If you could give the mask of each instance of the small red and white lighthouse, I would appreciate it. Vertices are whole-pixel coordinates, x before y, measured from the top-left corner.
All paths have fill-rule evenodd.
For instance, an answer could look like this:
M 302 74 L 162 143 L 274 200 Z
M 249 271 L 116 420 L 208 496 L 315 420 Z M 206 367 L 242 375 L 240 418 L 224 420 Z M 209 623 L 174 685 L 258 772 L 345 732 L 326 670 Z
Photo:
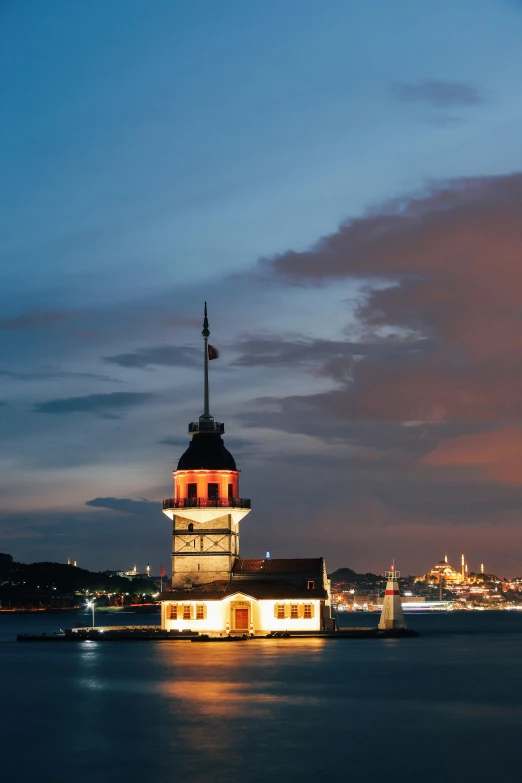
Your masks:
M 393 564 L 390 571 L 386 571 L 384 575 L 387 579 L 385 595 L 380 619 L 378 627 L 381 630 L 394 630 L 405 629 L 406 625 L 400 597 L 398 579 L 400 575 L 399 571 L 395 570 L 395 565 Z

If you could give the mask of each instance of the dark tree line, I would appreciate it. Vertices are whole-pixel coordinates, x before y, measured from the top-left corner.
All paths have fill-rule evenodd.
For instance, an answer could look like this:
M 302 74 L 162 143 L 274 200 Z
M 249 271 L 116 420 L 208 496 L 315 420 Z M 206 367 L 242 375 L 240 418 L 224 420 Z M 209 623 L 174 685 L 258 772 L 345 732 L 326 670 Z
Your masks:
M 368 572 L 364 574 L 360 574 L 347 567 L 338 569 L 330 574 L 329 578 L 333 584 L 343 583 L 360 584 L 378 584 L 386 581 L 382 575 L 378 575 Z
M 81 593 L 123 594 L 148 595 L 158 591 L 155 583 L 151 580 L 136 577 L 130 580 L 126 578 L 101 572 L 93 572 L 77 567 L 61 563 L 41 562 L 27 564 L 15 562 L 10 554 L 0 553 L 0 600 L 3 605 L 44 605 L 49 602 L 56 603 L 58 599 L 73 598 Z

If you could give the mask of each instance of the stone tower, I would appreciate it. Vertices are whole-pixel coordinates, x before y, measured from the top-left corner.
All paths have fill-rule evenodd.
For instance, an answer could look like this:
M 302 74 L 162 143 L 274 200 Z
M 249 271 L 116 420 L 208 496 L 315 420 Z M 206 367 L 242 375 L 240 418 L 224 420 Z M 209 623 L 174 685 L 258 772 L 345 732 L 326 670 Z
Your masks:
M 225 447 L 222 437 L 225 424 L 214 421 L 209 411 L 209 358 L 216 358 L 217 352 L 207 343 L 210 335 L 205 302 L 202 336 L 204 341 L 204 411 L 197 422 L 189 423 L 188 430 L 192 438 L 187 449 L 179 460 L 174 476 L 174 497 L 163 501 L 163 511 L 173 521 L 172 562 L 172 587 L 185 587 L 229 579 L 235 562 L 239 555 L 239 522 L 250 512 L 250 500 L 239 497 L 239 471 L 232 455 Z

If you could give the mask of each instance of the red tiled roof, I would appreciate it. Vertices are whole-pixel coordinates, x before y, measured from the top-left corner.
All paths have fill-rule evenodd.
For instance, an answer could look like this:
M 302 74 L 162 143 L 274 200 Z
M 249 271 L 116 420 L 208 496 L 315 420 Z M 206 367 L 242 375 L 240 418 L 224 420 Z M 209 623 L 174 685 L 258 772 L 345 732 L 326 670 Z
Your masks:
M 160 600 L 190 601 L 205 600 L 220 600 L 239 593 L 246 595 L 257 600 L 262 599 L 299 599 L 303 600 L 310 599 L 327 599 L 327 592 L 321 587 L 310 589 L 292 585 L 287 582 L 269 581 L 262 581 L 246 579 L 239 581 L 216 581 L 208 584 L 187 589 L 177 589 L 165 590 L 161 593 Z
M 323 558 L 293 559 L 246 559 L 238 558 L 235 562 L 232 572 L 234 576 L 242 574 L 255 574 L 259 575 L 266 574 L 301 574 L 304 576 L 312 574 L 316 574 L 322 577 L 323 571 Z

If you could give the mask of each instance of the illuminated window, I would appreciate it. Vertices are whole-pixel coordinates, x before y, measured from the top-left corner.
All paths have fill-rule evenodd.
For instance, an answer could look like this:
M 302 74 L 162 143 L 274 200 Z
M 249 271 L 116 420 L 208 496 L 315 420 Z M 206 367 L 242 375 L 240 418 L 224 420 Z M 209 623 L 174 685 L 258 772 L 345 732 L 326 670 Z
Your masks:
M 277 606 L 277 619 L 284 619 L 285 617 L 285 606 L 281 604 Z
M 169 618 L 171 620 L 177 620 L 178 618 L 178 609 L 177 605 L 171 604 L 169 608 L 170 609 Z
M 312 605 L 310 604 L 305 604 L 304 607 L 304 618 L 307 619 L 311 619 L 312 617 Z
M 191 618 L 191 609 L 190 605 L 187 605 L 183 606 L 183 619 L 186 620 L 190 620 Z
M 208 498 L 214 500 L 218 499 L 218 484 L 216 483 L 208 483 Z
M 197 496 L 197 483 L 189 483 L 188 486 L 188 498 L 196 498 Z
M 196 619 L 199 620 L 203 620 L 204 618 L 204 606 L 202 605 L 197 605 L 196 608 Z
M 292 606 L 291 604 L 291 618 L 293 619 L 297 619 L 298 617 L 298 605 L 293 604 Z
M 314 589 L 315 587 L 315 582 L 313 580 L 309 580 L 308 583 L 307 588 L 310 589 Z

